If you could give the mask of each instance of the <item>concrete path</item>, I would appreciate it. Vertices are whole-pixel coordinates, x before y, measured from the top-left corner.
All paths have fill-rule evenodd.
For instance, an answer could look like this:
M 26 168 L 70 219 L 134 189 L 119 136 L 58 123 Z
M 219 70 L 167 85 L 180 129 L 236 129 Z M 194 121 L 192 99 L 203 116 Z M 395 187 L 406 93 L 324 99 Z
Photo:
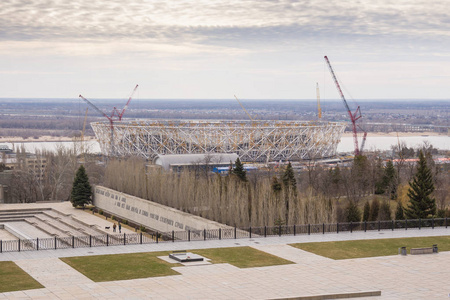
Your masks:
M 256 249 L 282 258 L 299 264 L 306 265 L 314 265 L 320 262 L 329 262 L 334 260 L 321 256 L 287 245 L 265 245 L 261 246 L 251 246 Z
M 47 258 L 45 259 L 37 259 L 21 260 L 15 261 L 15 263 L 45 287 L 64 287 L 82 284 L 94 283 L 88 278 L 57 258 Z
M 0 299 L 15 299 L 19 298 L 34 299 L 94 299 L 98 298 L 109 299 L 275 299 L 329 294 L 360 293 L 381 290 L 381 296 L 372 299 L 448 299 L 450 288 L 448 280 L 450 276 L 450 269 L 445 267 L 450 260 L 450 251 L 437 254 L 416 256 L 394 256 L 334 261 L 330 260 L 317 261 L 311 264 L 298 264 L 242 269 L 226 264 L 180 267 L 173 268 L 182 275 L 131 280 L 94 283 L 70 268 L 57 259 L 35 260 L 24 260 L 16 262 L 46 287 L 42 289 L 0 294 Z M 274 252 L 276 247 L 272 246 L 258 246 L 259 249 Z M 66 271 L 67 275 L 61 276 Z
M 450 236 L 450 229 L 442 228 L 431 229 L 427 228 L 420 230 L 407 230 L 335 233 L 261 238 L 182 242 L 167 242 L 156 244 L 117 246 L 0 253 L 0 261 L 13 261 L 46 287 L 41 289 L 13 292 L 0 294 L 0 299 L 191 299 L 274 299 L 315 296 L 319 295 L 364 296 L 370 299 L 450 299 L 450 252 L 426 255 L 390 256 L 336 261 L 303 251 L 287 244 L 296 243 L 429 236 Z M 242 269 L 226 264 L 173 267 L 181 275 L 96 283 L 76 271 L 57 258 L 62 257 L 143 252 L 166 251 L 229 247 L 249 246 L 294 262 L 288 265 Z M 84 212 L 71 210 L 75 214 L 79 214 L 88 221 L 100 219 Z M 381 291 L 381 297 L 367 297 L 377 291 Z
M 6 252 L 0 253 L 0 261 L 13 261 L 23 259 L 48 258 L 55 257 L 67 257 L 93 255 L 146 252 L 184 250 L 194 249 L 217 248 L 228 247 L 274 245 L 283 245 L 295 243 L 321 242 L 332 241 L 395 238 L 426 236 L 450 236 L 450 228 L 443 227 L 434 229 L 428 228 L 420 230 L 409 230 L 381 231 L 355 232 L 351 233 L 347 232 L 306 235 L 254 238 L 200 241 L 182 242 L 171 242 L 118 246 L 66 249 L 34 251 L 18 252 Z

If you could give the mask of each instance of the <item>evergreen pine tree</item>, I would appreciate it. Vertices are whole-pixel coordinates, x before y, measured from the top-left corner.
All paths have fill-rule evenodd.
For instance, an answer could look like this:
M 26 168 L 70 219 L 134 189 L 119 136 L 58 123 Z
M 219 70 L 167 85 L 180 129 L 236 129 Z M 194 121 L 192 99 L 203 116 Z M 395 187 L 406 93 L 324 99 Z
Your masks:
M 365 206 L 364 204 L 363 215 L 363 221 L 369 221 L 370 213 L 370 205 L 369 201 L 366 201 Z
M 403 207 L 400 201 L 399 202 L 398 200 L 397 205 L 395 216 L 395 219 L 398 220 L 404 220 L 404 214 Z
M 360 222 L 361 218 L 361 214 L 360 210 L 354 201 L 349 200 L 346 210 L 346 221 L 349 222 Z
M 380 179 L 375 185 L 375 194 L 389 194 L 391 199 L 395 199 L 396 197 L 397 183 L 397 178 L 396 171 L 393 164 L 391 160 L 388 160 L 385 167 L 383 169 L 383 173 Z
M 392 162 L 392 160 L 388 160 L 388 161 L 384 170 L 384 176 L 386 184 L 386 193 L 390 195 L 390 199 L 396 199 L 397 197 L 397 185 L 398 181 L 397 174 L 396 170 Z
M 281 179 L 282 181 L 285 193 L 284 192 L 285 198 L 284 196 L 285 206 L 285 215 L 286 225 L 288 224 L 289 220 L 288 221 L 290 207 L 289 206 L 289 202 L 292 198 L 297 196 L 297 187 L 294 170 L 293 169 L 291 163 L 289 162 L 283 174 Z
M 386 200 L 382 202 L 379 213 L 379 220 L 391 220 L 391 211 L 389 201 L 386 201 Z
M 342 179 L 341 172 L 339 166 L 337 165 L 336 167 L 331 170 L 332 179 L 332 183 L 335 185 L 339 185 L 341 183 Z
M 71 192 L 71 202 L 74 207 L 83 206 L 91 202 L 92 190 L 86 171 L 82 164 L 77 171 L 74 180 Z
M 386 179 L 384 175 L 384 169 L 382 164 L 382 160 L 380 158 L 376 160 L 375 170 L 374 168 L 374 170 L 376 175 L 375 190 L 375 194 L 384 194 L 387 186 Z
M 282 176 L 282 180 L 283 184 L 287 189 L 291 189 L 294 191 L 298 190 L 297 189 L 295 175 L 294 171 L 290 162 L 289 162 Z
M 407 194 L 410 201 L 409 201 L 408 205 L 404 210 L 405 214 L 408 219 L 412 219 L 427 218 L 433 216 L 436 212 L 436 201 L 431 195 L 435 188 L 434 186 L 432 173 L 427 164 L 426 159 L 422 151 L 419 151 L 419 160 L 417 166 L 417 170 L 412 181 L 409 184 L 410 186 Z
M 334 196 L 337 197 L 335 196 L 339 197 L 340 195 L 341 188 L 342 182 L 342 177 L 340 169 L 338 165 L 336 167 L 330 170 L 331 180 L 332 185 L 332 189 L 334 192 Z
M 282 187 L 282 186 L 277 177 L 273 175 L 271 185 L 272 185 L 272 189 L 274 192 L 278 192 L 281 191 Z
M 246 172 L 243 165 L 238 157 L 235 162 L 235 166 L 233 170 L 233 174 L 237 176 L 241 181 L 246 182 L 247 182 Z
M 377 221 L 378 219 L 380 204 L 378 199 L 376 197 L 372 202 L 371 207 L 370 205 L 370 210 L 369 221 Z
M 357 193 L 360 193 L 366 191 L 371 185 L 371 180 L 369 176 L 368 177 L 369 171 L 369 163 L 367 157 L 363 155 L 358 155 L 354 157 L 354 162 L 352 168 L 352 179 L 356 184 L 356 189 L 360 191 Z

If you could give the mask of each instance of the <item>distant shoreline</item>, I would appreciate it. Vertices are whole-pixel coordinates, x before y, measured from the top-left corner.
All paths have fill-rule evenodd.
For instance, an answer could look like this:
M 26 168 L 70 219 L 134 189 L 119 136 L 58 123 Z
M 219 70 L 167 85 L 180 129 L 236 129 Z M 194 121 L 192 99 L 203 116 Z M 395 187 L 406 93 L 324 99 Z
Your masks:
M 421 136 L 448 136 L 448 134 L 441 133 L 435 132 L 391 132 L 387 133 L 377 132 L 368 132 L 367 137 L 397 137 L 397 135 L 400 137 Z M 346 132 L 341 136 L 344 137 L 351 137 L 354 135 L 350 132 Z M 358 136 L 362 136 L 361 132 L 360 134 L 359 132 Z
M 70 137 L 66 137 L 46 136 L 41 136 L 37 138 L 29 138 L 25 139 L 21 137 L 0 137 L 0 143 L 23 143 L 44 142 L 72 142 L 76 139 Z M 85 141 L 95 140 L 95 137 L 90 136 L 86 136 L 88 137 L 84 137 Z
M 36 139 L 32 138 L 23 139 L 22 137 L 0 137 L 0 143 L 21 143 L 44 142 L 73 142 L 75 138 L 67 137 L 43 136 L 41 136 Z M 398 137 L 423 136 L 448 136 L 447 134 L 434 132 L 391 132 L 387 133 L 375 132 L 368 132 L 368 137 L 396 137 L 398 133 Z M 345 132 L 341 137 L 352 137 L 352 132 Z M 96 137 L 90 136 L 85 137 L 85 141 L 95 140 Z M 358 136 L 362 136 L 360 133 Z

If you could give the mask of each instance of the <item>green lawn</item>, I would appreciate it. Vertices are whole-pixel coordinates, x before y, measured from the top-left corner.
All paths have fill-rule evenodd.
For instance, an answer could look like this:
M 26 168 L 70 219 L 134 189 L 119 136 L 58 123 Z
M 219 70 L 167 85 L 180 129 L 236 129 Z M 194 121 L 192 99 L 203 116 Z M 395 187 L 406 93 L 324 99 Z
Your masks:
M 328 242 L 308 243 L 291 244 L 291 246 L 329 258 L 336 259 L 345 259 L 370 257 L 394 255 L 398 254 L 398 248 L 403 247 L 407 247 L 408 256 L 410 248 L 432 247 L 432 245 L 437 244 L 439 251 L 450 251 L 450 236 L 439 236 L 437 237 L 419 237 L 409 238 L 387 239 L 365 240 L 346 241 Z
M 216 248 L 210 249 L 192 250 L 191 252 L 205 257 L 211 259 L 211 263 L 228 263 L 237 267 L 242 268 L 260 267 L 267 266 L 289 264 L 294 263 L 292 262 L 273 255 L 255 249 L 250 247 L 231 247 L 229 248 Z
M 168 256 L 170 252 L 152 252 L 150 253 L 120 254 L 114 255 L 85 256 L 79 257 L 60 258 L 69 265 L 92 280 L 96 282 L 134 279 L 161 276 L 177 275 L 180 274 L 170 268 L 181 265 L 179 264 L 171 264 L 157 258 L 159 256 Z M 222 248 L 214 249 L 192 250 L 191 252 L 204 256 L 212 260 L 213 263 L 228 263 L 241 268 L 257 267 L 266 266 L 288 264 L 293 263 L 283 259 L 249 247 L 235 247 L 231 248 Z
M 89 256 L 62 258 L 60 259 L 95 282 L 122 280 L 173 275 L 178 275 L 179 273 L 171 269 L 172 267 L 179 266 L 179 264 L 171 264 L 157 258 L 157 256 L 168 256 L 170 252 L 153 252 L 149 253 L 143 253 L 123 254 L 109 255 Z
M 0 293 L 25 290 L 43 288 L 43 286 L 33 278 L 29 274 L 24 271 L 13 262 L 9 261 L 0 262 Z

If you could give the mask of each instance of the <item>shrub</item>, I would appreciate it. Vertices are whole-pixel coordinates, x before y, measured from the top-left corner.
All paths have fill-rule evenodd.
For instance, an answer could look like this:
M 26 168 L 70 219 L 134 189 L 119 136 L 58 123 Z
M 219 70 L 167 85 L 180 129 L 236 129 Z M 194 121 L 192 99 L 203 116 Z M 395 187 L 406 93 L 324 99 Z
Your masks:
M 437 212 L 437 218 L 445 218 L 450 216 L 450 211 L 447 207 L 446 209 L 438 209 Z
M 102 215 L 104 214 L 103 210 L 99 210 L 99 214 Z
M 128 225 L 128 220 L 124 219 L 122 219 L 122 223 L 126 225 Z
M 111 217 L 111 220 L 115 220 L 115 218 L 113 214 Z
M 139 231 L 145 232 L 146 230 L 145 226 L 143 226 L 141 225 L 139 229 L 141 230 Z

